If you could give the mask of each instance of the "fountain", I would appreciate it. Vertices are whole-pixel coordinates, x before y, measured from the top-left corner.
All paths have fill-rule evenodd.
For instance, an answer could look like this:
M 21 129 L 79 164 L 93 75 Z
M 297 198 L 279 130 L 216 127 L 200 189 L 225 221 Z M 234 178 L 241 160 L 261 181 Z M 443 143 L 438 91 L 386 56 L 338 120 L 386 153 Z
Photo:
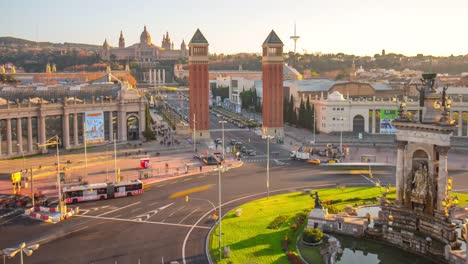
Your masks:
M 447 154 L 450 148 L 450 138 L 453 133 L 455 126 L 449 115 L 450 101 L 445 92 L 446 87 L 440 95 L 434 88 L 436 74 L 423 74 L 423 86 L 419 89 L 420 95 L 420 108 L 418 121 L 408 118 L 405 101 L 401 104 L 398 119 L 392 122 L 397 129 L 396 139 L 397 147 L 396 184 L 396 198 L 394 203 L 388 202 L 384 193 L 381 201 L 378 216 L 370 226 L 371 217 L 343 215 L 321 214 L 319 208 L 315 207 L 309 216 L 308 227 L 318 227 L 326 232 L 362 237 L 377 240 L 412 253 L 424 256 L 439 262 L 450 263 L 466 263 L 464 257 L 454 253 L 453 249 L 461 248 L 455 225 L 452 221 L 451 210 L 457 202 L 449 193 L 452 181 L 447 172 Z

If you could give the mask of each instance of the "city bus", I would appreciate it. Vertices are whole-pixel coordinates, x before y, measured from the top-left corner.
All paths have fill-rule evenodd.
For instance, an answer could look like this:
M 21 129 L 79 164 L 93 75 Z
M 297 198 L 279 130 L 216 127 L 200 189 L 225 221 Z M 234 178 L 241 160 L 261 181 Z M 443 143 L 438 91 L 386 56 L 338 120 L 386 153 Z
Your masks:
M 82 185 L 67 187 L 63 187 L 63 195 L 65 203 L 75 203 L 96 200 L 102 200 L 114 198 L 123 197 L 141 194 L 143 193 L 143 183 L 137 179 L 132 181 L 124 181 L 112 183 L 101 183 Z

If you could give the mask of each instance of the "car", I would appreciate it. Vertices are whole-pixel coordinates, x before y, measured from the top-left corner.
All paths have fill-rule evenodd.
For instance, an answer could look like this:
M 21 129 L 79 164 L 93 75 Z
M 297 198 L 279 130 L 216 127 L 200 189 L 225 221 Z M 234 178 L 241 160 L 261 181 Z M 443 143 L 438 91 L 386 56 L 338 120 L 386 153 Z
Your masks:
M 243 145 L 240 149 L 241 152 L 243 153 L 247 153 L 247 148 L 244 146 Z
M 308 162 L 307 163 L 311 164 L 318 165 L 321 163 L 320 159 L 310 159 L 306 161 Z
M 335 164 L 339 162 L 335 159 L 331 159 L 326 162 L 329 164 Z
M 222 144 L 222 140 L 220 138 L 216 138 L 214 142 L 217 144 Z
M 235 145 L 237 141 L 235 140 L 237 139 L 231 139 L 230 143 L 231 145 Z
M 256 154 L 257 156 L 256 151 L 252 150 L 248 150 L 247 153 L 249 156 L 256 156 Z

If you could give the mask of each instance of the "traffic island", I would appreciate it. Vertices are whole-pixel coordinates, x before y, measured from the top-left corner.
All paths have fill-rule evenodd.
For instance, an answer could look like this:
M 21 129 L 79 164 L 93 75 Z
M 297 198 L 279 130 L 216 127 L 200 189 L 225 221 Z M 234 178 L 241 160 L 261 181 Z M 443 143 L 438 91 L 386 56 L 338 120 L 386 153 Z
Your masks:
M 310 212 L 315 203 L 310 193 L 298 192 L 279 195 L 272 196 L 247 203 L 234 209 L 225 215 L 222 220 L 222 237 L 221 241 L 223 256 L 219 262 L 218 232 L 218 225 L 212 229 L 208 238 L 207 249 L 211 263 L 245 263 L 254 261 L 258 263 L 290 263 L 300 258 L 299 253 L 296 247 L 301 243 L 299 238 L 308 221 L 297 227 L 297 217 L 306 210 Z M 317 189 L 324 204 L 328 211 L 343 210 L 349 205 L 356 206 L 375 204 L 386 188 L 374 187 L 349 187 L 345 188 Z M 312 252 L 304 252 L 308 259 L 321 259 L 319 246 Z M 278 216 L 287 216 L 277 229 L 269 229 L 268 226 L 273 223 Z M 461 204 L 466 204 L 468 196 L 457 194 Z M 394 189 L 390 189 L 386 199 L 394 199 L 395 195 Z M 230 256 L 226 257 L 225 248 L 229 248 L 228 252 Z M 240 209 L 242 210 L 242 214 L 235 214 Z
M 36 206 L 26 210 L 24 214 L 25 215 L 31 218 L 43 221 L 43 222 L 56 223 L 61 222 L 59 221 L 65 220 L 78 213 L 79 211 L 79 207 L 72 208 L 70 207 L 65 207 L 63 208 L 63 212 L 60 212 L 59 206 L 55 207 L 50 207 Z

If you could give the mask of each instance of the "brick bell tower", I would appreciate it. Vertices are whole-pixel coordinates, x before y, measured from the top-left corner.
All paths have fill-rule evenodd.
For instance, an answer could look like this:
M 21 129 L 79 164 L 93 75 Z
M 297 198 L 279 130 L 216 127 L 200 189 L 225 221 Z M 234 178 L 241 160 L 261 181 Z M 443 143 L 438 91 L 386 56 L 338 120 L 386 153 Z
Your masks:
M 189 91 L 190 113 L 190 128 L 196 132 L 191 135 L 197 140 L 210 138 L 209 129 L 209 94 L 208 57 L 208 48 L 209 44 L 199 29 L 198 28 L 189 43 Z
M 262 45 L 263 50 L 262 61 L 263 98 L 263 134 L 272 136 L 283 139 L 284 138 L 283 119 L 283 72 L 283 43 L 274 31 L 272 30 Z

